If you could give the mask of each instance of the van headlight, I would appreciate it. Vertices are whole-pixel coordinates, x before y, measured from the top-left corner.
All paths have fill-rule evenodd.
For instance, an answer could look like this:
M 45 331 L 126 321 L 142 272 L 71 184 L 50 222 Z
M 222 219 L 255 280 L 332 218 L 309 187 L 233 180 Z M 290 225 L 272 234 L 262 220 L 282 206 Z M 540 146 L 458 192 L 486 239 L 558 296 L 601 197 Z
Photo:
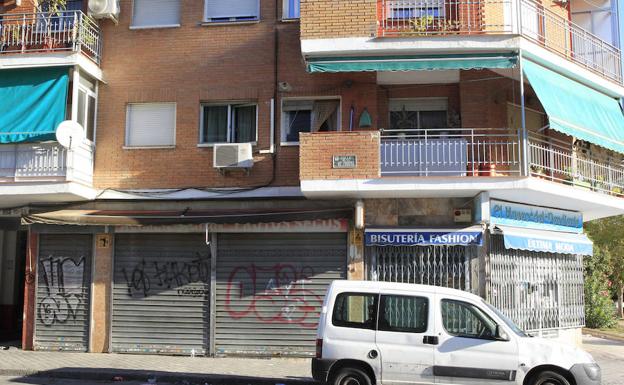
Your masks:
M 598 364 L 594 363 L 586 363 L 588 364 L 583 364 L 583 367 L 587 375 L 591 380 L 595 380 L 599 379 L 601 374 L 601 370 Z

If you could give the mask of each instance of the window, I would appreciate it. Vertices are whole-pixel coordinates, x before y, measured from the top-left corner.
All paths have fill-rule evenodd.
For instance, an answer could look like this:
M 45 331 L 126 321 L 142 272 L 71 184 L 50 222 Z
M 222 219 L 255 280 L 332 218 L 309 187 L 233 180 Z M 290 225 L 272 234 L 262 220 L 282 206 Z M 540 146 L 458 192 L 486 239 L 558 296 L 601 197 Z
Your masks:
M 41 33 L 57 32 L 70 30 L 73 28 L 76 17 L 76 11 L 83 11 L 83 0 L 68 0 L 65 5 L 64 9 L 60 10 L 53 16 L 46 13 L 50 12 L 50 3 L 41 3 L 40 8 L 42 13 L 39 14 L 36 29 Z
M 257 105 L 250 103 L 239 103 L 235 104 L 208 104 L 202 105 L 201 112 L 201 124 L 200 143 L 204 144 L 221 143 L 248 143 L 257 141 Z
M 126 130 L 126 146 L 131 147 L 154 147 L 173 146 L 175 142 L 176 103 L 141 103 L 127 105 Z
M 95 90 L 95 84 L 81 75 L 78 87 L 77 110 L 76 121 L 84 128 L 85 136 L 89 141 L 95 141 L 95 136 L 96 114 L 97 98 Z M 70 112 L 71 108 L 67 111 Z
M 390 128 L 397 130 L 422 129 L 445 128 L 448 126 L 447 121 L 447 116 L 448 102 L 446 98 L 418 98 L 416 99 L 391 99 L 389 103 L 390 115 Z
M 283 19 L 296 19 L 300 18 L 300 0 L 284 0 L 283 17 Z
M 441 307 L 443 326 L 450 335 L 460 337 L 486 339 L 494 339 L 496 335 L 496 323 L 478 307 L 472 304 L 465 302 L 445 299 L 441 301 Z
M 430 0 L 419 2 L 406 2 L 402 0 L 396 1 L 387 1 L 387 14 L 389 19 L 411 19 L 427 17 L 434 17 L 432 18 L 444 17 L 444 0 Z M 433 25 L 433 20 L 431 22 Z
M 254 21 L 259 20 L 259 0 L 230 0 L 226 1 L 222 0 L 205 0 L 204 22 L 226 22 L 249 21 Z
M 339 131 L 340 111 L 340 99 L 327 99 L 309 100 L 295 99 L 293 100 L 284 100 L 282 104 L 282 128 L 281 133 L 282 139 L 282 143 L 299 143 L 299 132 L 335 131 Z
M 180 26 L 180 0 L 134 0 L 132 20 L 131 28 L 152 28 L 175 27 Z
M 380 302 L 380 312 L 379 317 L 378 330 L 383 331 L 396 332 L 423 333 L 427 330 L 428 320 L 428 299 L 423 297 L 400 296 L 390 295 L 382 295 Z
M 342 293 L 337 296 L 333 310 L 332 323 L 334 326 L 367 329 L 375 329 L 375 325 L 377 308 L 377 301 L 378 295 L 374 294 L 354 293 Z

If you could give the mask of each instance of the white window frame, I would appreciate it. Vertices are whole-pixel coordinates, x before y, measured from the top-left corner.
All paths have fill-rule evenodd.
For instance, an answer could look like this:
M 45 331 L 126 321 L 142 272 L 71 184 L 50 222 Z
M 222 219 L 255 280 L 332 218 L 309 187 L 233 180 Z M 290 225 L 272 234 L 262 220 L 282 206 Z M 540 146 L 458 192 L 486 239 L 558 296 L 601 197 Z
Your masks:
M 258 138 L 259 116 L 259 104 L 256 102 L 246 100 L 244 101 L 210 102 L 200 103 L 199 139 L 198 147 L 212 147 L 216 144 L 229 143 L 238 143 L 229 141 L 232 136 L 232 121 L 233 107 L 243 107 L 254 106 L 256 109 L 256 114 L 255 123 L 256 121 L 254 140 L 251 142 L 243 142 L 246 143 L 250 143 L 254 146 L 257 145 Z M 204 111 L 205 107 L 211 107 L 209 106 L 218 107 L 228 106 L 227 119 L 227 130 L 226 134 L 227 140 L 226 142 L 215 142 L 209 143 L 205 142 L 204 133 Z
M 126 104 L 126 118 L 125 137 L 123 149 L 131 150 L 136 149 L 168 149 L 175 148 L 176 144 L 177 128 L 177 102 L 133 102 Z M 129 145 L 129 120 L 130 116 L 129 111 L 129 107 L 132 105 L 152 105 L 155 104 L 166 104 L 173 105 L 174 109 L 173 113 L 174 115 L 172 135 L 172 144 L 168 145 L 158 145 L 146 146 L 142 145 L 138 146 L 133 145 Z
M 136 1 L 132 0 L 132 11 L 130 27 L 128 27 L 132 30 L 153 29 L 177 28 L 181 27 L 181 0 L 177 0 L 179 9 L 179 16 L 180 18 L 178 23 L 170 24 L 164 24 L 142 25 L 134 25 L 135 19 L 135 13 Z
M 405 6 L 405 1 L 387 1 L 386 17 L 387 19 L 402 20 L 413 19 L 428 16 L 426 11 L 436 9 L 438 10 L 438 16 L 432 16 L 435 18 L 446 18 L 446 13 L 445 4 L 444 0 L 428 0 L 423 2 L 421 6 L 414 5 L 410 6 L 409 5 Z M 423 15 L 413 15 L 405 17 L 394 17 L 394 13 L 396 9 L 413 9 L 415 14 L 417 9 L 418 11 L 426 13 Z
M 410 105 L 410 108 L 405 111 L 418 112 L 418 125 L 421 124 L 420 112 L 433 111 L 446 111 L 448 120 L 449 106 L 447 97 L 418 97 L 416 98 L 388 98 L 388 125 L 391 125 L 391 116 L 392 112 L 399 112 L 403 109 L 394 109 L 391 105 L 395 102 L 397 103 L 402 102 Z
M 280 110 L 280 146 L 299 146 L 301 142 L 295 141 L 286 141 L 288 123 L 286 120 L 286 116 L 284 113 L 284 106 L 285 102 L 292 101 L 309 101 L 313 102 L 319 100 L 339 100 L 339 105 L 337 111 L 337 127 L 336 132 L 342 131 L 342 98 L 339 96 L 313 96 L 311 97 L 289 97 L 281 99 Z
M 209 12 L 208 1 L 204 0 L 204 7 L 203 18 L 202 23 L 207 25 L 220 24 L 252 23 L 256 23 L 260 21 L 260 0 L 256 0 L 256 17 L 253 19 L 239 19 L 235 16 L 230 17 L 226 21 L 225 17 L 221 18 L 217 18 L 217 20 L 213 20 L 209 16 Z M 224 1 L 232 1 L 230 0 L 221 0 Z
M 299 20 L 300 18 L 300 14 L 301 0 L 294 0 L 294 1 L 299 3 L 299 15 L 297 16 L 290 16 L 290 10 L 291 12 L 290 5 L 290 1 L 292 0 L 283 0 L 282 18 L 283 20 L 292 21 Z
M 93 124 L 93 140 L 91 140 L 87 137 L 88 131 L 86 126 L 83 126 L 85 136 L 85 142 L 89 144 L 94 144 L 96 139 L 97 117 L 97 109 L 98 101 L 97 88 L 97 84 L 94 91 L 90 89 L 82 83 L 78 85 L 78 98 L 80 98 L 80 91 L 85 92 L 85 105 L 84 116 L 80 117 L 77 113 L 76 120 L 80 124 L 81 120 L 88 123 L 89 111 L 89 98 L 93 97 L 95 101 L 95 110 L 93 116 L 94 120 L 90 123 Z M 78 103 L 78 100 L 75 101 Z

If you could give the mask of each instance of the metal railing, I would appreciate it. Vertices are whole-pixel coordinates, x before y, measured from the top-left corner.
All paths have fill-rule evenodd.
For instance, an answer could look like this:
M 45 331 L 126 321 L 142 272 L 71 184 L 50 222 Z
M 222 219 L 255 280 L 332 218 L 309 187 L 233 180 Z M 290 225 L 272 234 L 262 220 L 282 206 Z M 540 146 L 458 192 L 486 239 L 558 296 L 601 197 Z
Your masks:
M 498 129 L 476 129 L 452 128 L 445 129 L 382 130 L 382 134 L 380 146 L 381 170 L 382 175 L 441 176 L 490 176 L 519 175 L 521 171 L 521 139 L 520 132 L 516 130 Z
M 378 0 L 378 37 L 456 35 L 497 34 L 518 34 L 549 50 L 606 78 L 621 84 L 623 80 L 620 49 L 592 34 L 563 16 L 548 9 L 532 0 Z
M 99 64 L 101 56 L 101 31 L 95 20 L 80 11 L 62 11 L 58 13 L 38 13 L 4 14 L 0 15 L 0 54 L 36 52 L 53 52 L 66 51 L 81 52 Z
M 90 144 L 84 144 L 70 150 L 55 142 L 41 143 L 7 144 L 0 145 L 0 185 L 3 183 L 49 181 L 74 181 L 88 185 L 92 185 L 93 169 L 93 151 Z
M 520 0 L 520 16 L 521 34 L 525 37 L 566 58 L 601 75 L 618 83 L 622 83 L 621 58 L 621 53 L 619 49 L 601 39 L 564 17 L 531 0 Z
M 512 32 L 511 16 L 511 8 L 512 0 L 379 0 L 378 8 L 380 15 L 380 36 L 408 35 L 412 36 L 427 35 L 474 34 Z
M 624 196 L 624 157 L 614 154 L 611 158 L 583 153 L 581 149 L 575 149 L 569 143 L 565 143 L 552 138 L 540 137 L 533 135 L 529 141 L 529 158 L 530 172 L 532 176 L 587 189 L 619 196 Z

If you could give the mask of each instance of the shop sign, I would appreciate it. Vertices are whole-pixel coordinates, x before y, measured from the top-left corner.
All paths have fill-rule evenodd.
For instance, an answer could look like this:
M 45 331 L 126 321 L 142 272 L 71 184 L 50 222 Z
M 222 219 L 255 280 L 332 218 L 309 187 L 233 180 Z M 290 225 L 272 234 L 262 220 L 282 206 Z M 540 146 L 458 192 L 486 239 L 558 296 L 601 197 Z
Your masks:
M 333 168 L 336 169 L 352 169 L 356 168 L 357 164 L 357 156 L 355 155 L 334 155 L 333 158 Z
M 445 230 L 366 230 L 365 237 L 366 246 L 419 246 L 442 245 L 452 245 L 469 246 L 473 245 L 480 246 L 483 244 L 483 235 L 482 231 L 467 231 Z
M 503 201 L 491 200 L 490 207 L 490 220 L 491 224 L 545 230 L 581 233 L 583 229 L 583 219 L 581 213 L 571 211 L 533 206 Z

